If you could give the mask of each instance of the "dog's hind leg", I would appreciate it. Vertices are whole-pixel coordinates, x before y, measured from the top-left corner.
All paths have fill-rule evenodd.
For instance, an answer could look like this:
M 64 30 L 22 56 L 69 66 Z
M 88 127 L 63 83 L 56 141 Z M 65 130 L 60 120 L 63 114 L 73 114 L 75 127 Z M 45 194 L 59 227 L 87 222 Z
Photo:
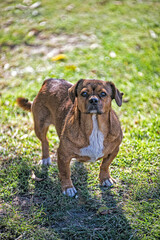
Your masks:
M 49 154 L 49 145 L 48 140 L 46 136 L 48 129 L 48 127 L 44 127 L 41 129 L 37 128 L 37 126 L 35 126 L 35 130 L 36 136 L 40 139 L 42 146 L 42 161 L 41 159 L 40 164 L 47 165 L 51 165 L 51 160 Z
M 49 154 L 49 145 L 47 137 L 46 137 L 48 129 L 50 124 L 49 120 L 49 116 L 48 114 L 44 114 L 46 112 L 44 111 L 43 111 L 43 115 L 37 117 L 37 115 L 33 114 L 34 118 L 34 128 L 36 135 L 39 139 L 41 141 L 42 147 L 42 161 L 41 159 L 40 164 L 47 165 L 51 165 L 51 160 Z

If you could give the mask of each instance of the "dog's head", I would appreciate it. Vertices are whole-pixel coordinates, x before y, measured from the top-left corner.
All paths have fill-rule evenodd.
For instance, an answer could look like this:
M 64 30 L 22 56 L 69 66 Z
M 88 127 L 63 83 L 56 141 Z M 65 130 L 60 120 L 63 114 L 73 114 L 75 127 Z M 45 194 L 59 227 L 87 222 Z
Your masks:
M 76 99 L 79 110 L 84 113 L 89 114 L 102 114 L 109 110 L 111 106 L 111 102 L 114 98 L 118 106 L 122 106 L 122 99 L 123 93 L 120 93 L 120 92 L 115 86 L 112 82 L 107 82 L 99 80 L 89 80 L 81 79 L 74 85 L 69 89 L 69 96 L 72 102 L 74 103 Z

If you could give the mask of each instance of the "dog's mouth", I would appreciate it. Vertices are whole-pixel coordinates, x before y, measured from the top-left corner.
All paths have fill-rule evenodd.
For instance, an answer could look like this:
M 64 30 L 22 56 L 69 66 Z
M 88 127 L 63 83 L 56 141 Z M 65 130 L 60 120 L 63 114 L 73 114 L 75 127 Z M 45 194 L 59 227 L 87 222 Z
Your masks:
M 103 113 L 99 108 L 98 106 L 91 105 L 88 107 L 87 114 L 102 114 Z

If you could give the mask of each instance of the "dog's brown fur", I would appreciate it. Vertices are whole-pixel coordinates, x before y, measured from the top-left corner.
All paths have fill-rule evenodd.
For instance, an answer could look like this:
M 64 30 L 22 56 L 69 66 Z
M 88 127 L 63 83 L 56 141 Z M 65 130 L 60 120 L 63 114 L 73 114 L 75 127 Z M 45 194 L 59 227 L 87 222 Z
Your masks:
M 115 180 L 110 175 L 109 170 L 109 166 L 118 153 L 120 144 L 122 140 L 122 132 L 118 118 L 116 114 L 111 107 L 111 102 L 114 98 L 118 106 L 121 106 L 122 102 L 122 95 L 113 83 L 97 80 L 80 80 L 74 85 L 61 79 L 48 79 L 43 84 L 33 103 L 29 102 L 27 99 L 19 98 L 17 100 L 18 105 L 24 109 L 32 111 L 34 120 L 34 125 L 35 133 L 42 143 L 42 160 L 49 159 L 49 147 L 46 135 L 50 124 L 55 125 L 60 141 L 58 152 L 58 165 L 61 181 L 63 193 L 69 196 L 74 196 L 76 192 L 70 177 L 70 162 L 73 157 L 83 162 L 90 161 L 92 153 L 88 156 L 84 154 L 84 148 L 91 145 L 91 140 L 93 146 L 88 150 L 93 149 L 94 153 L 94 136 L 96 141 L 103 141 L 103 151 L 99 153 L 103 155 L 103 160 L 100 167 L 100 172 L 99 176 L 101 184 L 104 186 L 111 186 Z M 99 154 L 95 160 L 102 158 Z M 103 93 L 106 96 L 101 96 L 102 91 Z M 94 135 L 93 127 L 95 130 L 96 134 Z M 93 135 L 93 139 L 91 139 L 91 134 Z M 86 94 L 87 91 L 87 96 L 81 96 Z M 98 151 L 99 151 L 98 147 L 96 146 Z

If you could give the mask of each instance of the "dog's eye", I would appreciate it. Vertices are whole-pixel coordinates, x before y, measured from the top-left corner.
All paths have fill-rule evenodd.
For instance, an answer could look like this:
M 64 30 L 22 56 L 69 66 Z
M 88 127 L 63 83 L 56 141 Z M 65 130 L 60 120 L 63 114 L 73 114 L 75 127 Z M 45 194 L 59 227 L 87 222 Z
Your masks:
M 86 97 L 88 96 L 88 93 L 87 92 L 83 92 L 82 91 L 81 96 Z
M 101 92 L 100 95 L 100 97 L 105 97 L 107 94 L 105 92 Z

